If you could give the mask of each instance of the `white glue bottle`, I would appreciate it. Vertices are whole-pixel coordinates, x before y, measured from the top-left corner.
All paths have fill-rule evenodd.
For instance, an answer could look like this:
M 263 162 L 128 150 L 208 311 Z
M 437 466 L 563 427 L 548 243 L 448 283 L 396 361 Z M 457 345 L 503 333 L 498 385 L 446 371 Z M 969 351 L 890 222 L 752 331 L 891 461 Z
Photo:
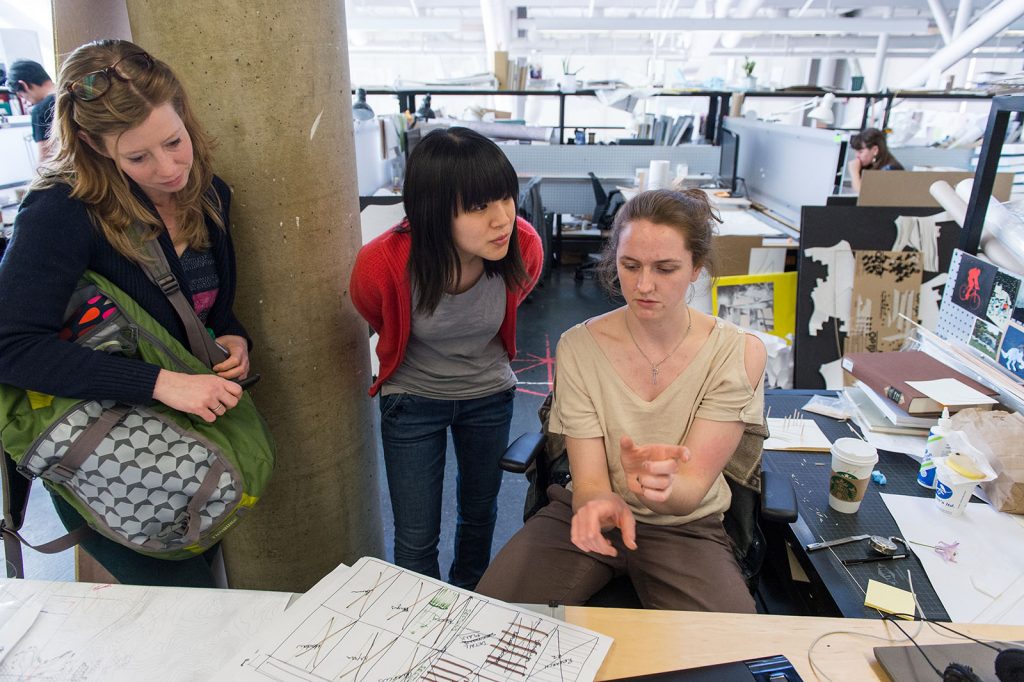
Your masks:
M 920 485 L 929 488 L 935 488 L 936 466 L 934 460 L 938 457 L 946 457 L 950 451 L 947 436 L 951 429 L 951 421 L 948 409 L 944 407 L 942 415 L 938 420 L 936 424 L 931 427 L 928 435 L 923 458 L 919 470 L 917 481 Z

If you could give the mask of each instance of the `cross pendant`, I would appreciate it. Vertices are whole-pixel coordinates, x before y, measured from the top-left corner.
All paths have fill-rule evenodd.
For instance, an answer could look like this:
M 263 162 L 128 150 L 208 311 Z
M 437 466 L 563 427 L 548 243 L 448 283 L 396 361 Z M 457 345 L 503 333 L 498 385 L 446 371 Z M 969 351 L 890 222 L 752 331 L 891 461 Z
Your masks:
M 655 367 L 652 367 L 652 384 L 655 385 L 657 384 L 657 378 L 659 370 Z

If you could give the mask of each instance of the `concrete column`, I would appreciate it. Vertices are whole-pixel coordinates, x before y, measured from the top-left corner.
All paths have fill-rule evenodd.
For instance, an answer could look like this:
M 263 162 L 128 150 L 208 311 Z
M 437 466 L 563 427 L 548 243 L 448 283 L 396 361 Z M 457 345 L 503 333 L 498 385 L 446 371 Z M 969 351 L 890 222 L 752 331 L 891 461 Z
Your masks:
M 58 66 L 62 63 L 64 56 L 82 44 L 101 39 L 131 39 L 128 17 L 125 0 L 94 0 L 84 3 L 79 0 L 51 0 L 54 34 L 54 47 Z
M 341 562 L 351 563 L 364 555 L 383 556 L 373 412 L 366 392 L 369 382 L 368 326 L 353 309 L 346 290 L 354 256 L 361 245 L 344 6 L 335 0 L 222 2 L 218 0 L 127 0 L 128 12 L 135 41 L 172 66 L 185 83 L 197 115 L 218 141 L 216 169 L 233 189 L 232 226 L 239 273 L 235 310 L 254 338 L 253 368 L 264 376 L 252 392 L 278 443 L 277 467 L 269 490 L 250 517 L 229 533 L 223 545 L 231 587 L 304 591 Z

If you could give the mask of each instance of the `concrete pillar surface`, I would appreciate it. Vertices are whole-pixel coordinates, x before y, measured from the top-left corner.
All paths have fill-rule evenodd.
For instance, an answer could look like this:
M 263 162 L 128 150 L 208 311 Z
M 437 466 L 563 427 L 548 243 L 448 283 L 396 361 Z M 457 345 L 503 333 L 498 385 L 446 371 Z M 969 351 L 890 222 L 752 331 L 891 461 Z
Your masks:
M 82 44 L 102 39 L 131 39 L 131 34 L 125 0 L 91 0 L 85 3 L 78 0 L 51 0 L 54 35 L 54 46 L 56 61 L 59 67 L 66 55 Z
M 238 291 L 234 309 L 254 340 L 252 367 L 264 377 L 252 392 L 278 443 L 277 467 L 269 489 L 254 511 L 223 543 L 231 587 L 294 591 L 304 591 L 341 562 L 350 563 L 365 555 L 383 556 L 373 415 L 366 391 L 370 374 L 367 325 L 356 313 L 347 295 L 348 276 L 361 241 L 353 138 L 344 5 L 334 0 L 285 3 L 263 0 L 240 3 L 215 0 L 128 0 L 128 12 L 136 42 L 170 64 L 186 85 L 193 108 L 208 131 L 218 139 L 214 167 L 233 189 L 232 230 L 237 257 Z

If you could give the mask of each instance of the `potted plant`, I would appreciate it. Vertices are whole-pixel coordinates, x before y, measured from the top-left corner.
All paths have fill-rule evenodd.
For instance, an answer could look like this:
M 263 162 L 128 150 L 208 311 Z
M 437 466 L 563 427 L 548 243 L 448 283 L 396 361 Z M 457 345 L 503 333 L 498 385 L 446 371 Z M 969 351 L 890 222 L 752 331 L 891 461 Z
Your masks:
M 562 75 L 559 82 L 559 87 L 563 93 L 575 93 L 577 89 L 578 83 L 575 75 L 582 70 L 582 66 L 574 71 L 570 69 L 570 57 L 562 58 Z
M 752 74 L 757 63 L 748 57 L 745 57 L 742 67 L 746 75 L 745 81 L 747 90 L 752 90 L 756 89 L 757 78 Z

